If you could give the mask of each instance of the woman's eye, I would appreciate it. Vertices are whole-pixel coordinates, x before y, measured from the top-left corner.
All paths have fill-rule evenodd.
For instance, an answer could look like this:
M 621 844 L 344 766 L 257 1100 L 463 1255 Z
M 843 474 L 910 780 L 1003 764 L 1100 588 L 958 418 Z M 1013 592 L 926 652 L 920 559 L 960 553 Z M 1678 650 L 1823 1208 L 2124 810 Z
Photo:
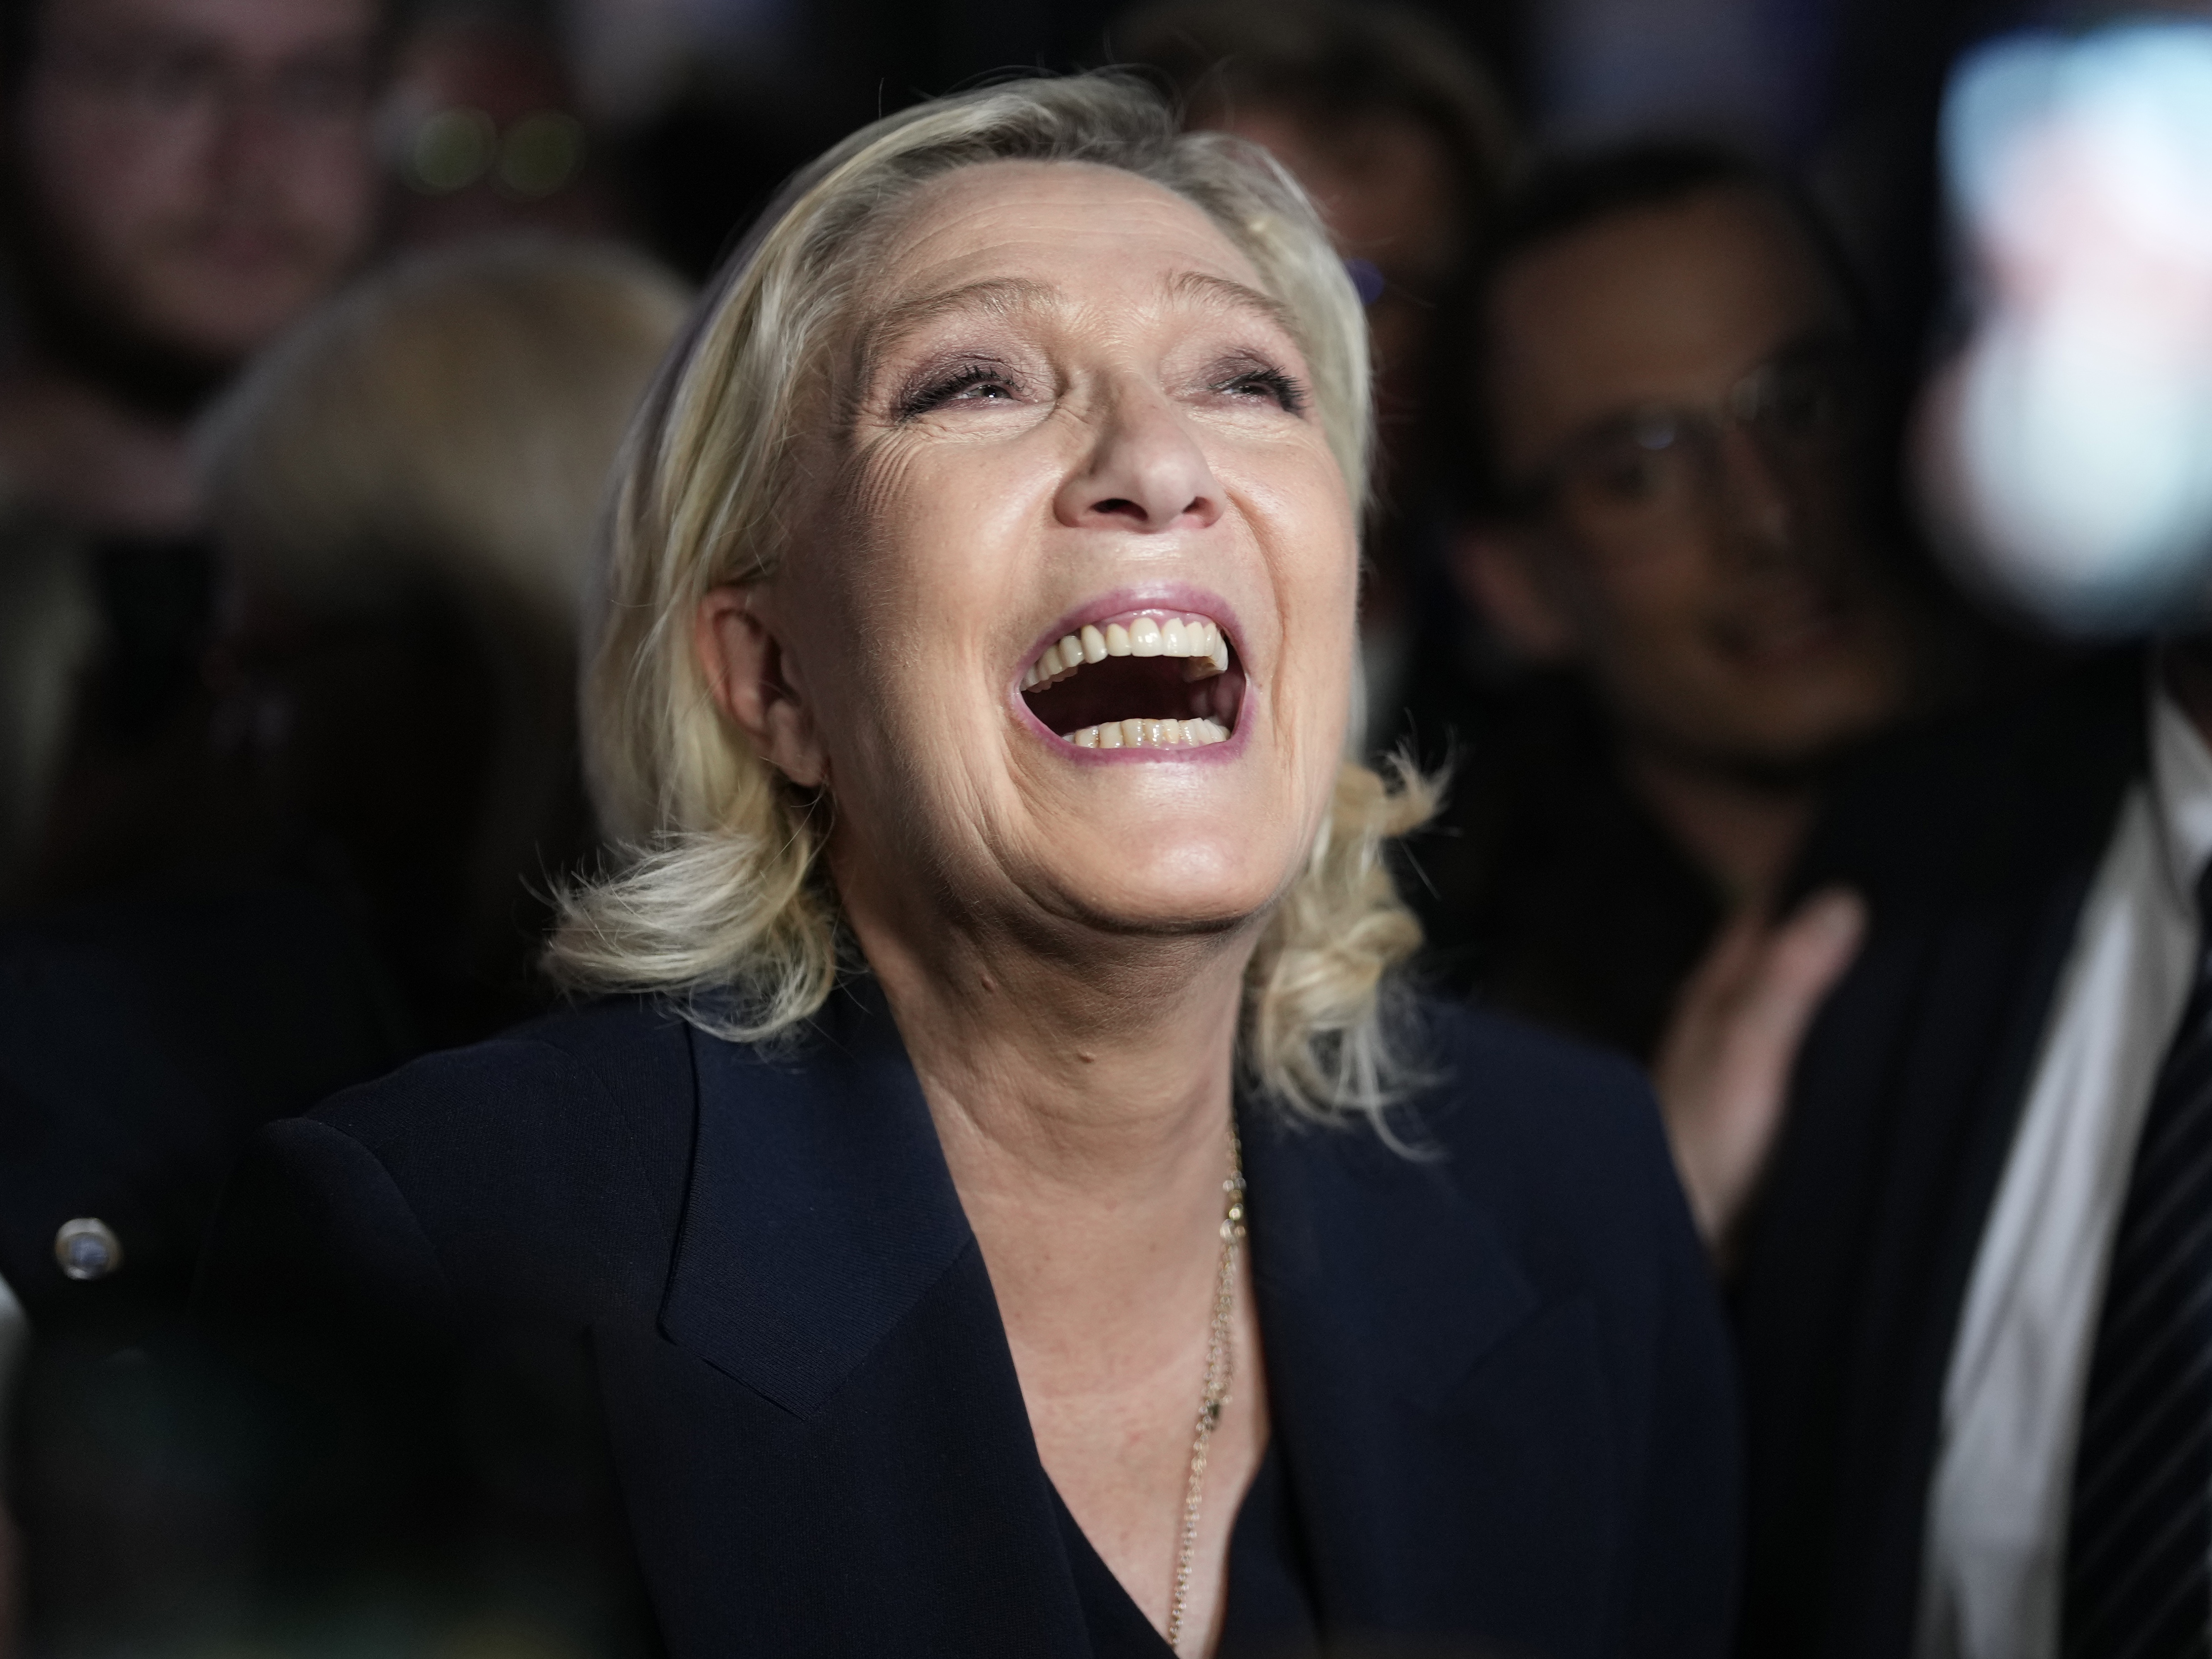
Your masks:
M 1010 402 L 1016 398 L 1015 389 L 1001 370 L 976 365 L 931 382 L 901 400 L 900 415 L 911 417 L 951 404 Z
M 1237 397 L 1265 400 L 1293 415 L 1302 413 L 1305 406 L 1304 391 L 1291 376 L 1277 369 L 1261 368 L 1243 371 L 1215 385 L 1213 389 L 1218 392 Z

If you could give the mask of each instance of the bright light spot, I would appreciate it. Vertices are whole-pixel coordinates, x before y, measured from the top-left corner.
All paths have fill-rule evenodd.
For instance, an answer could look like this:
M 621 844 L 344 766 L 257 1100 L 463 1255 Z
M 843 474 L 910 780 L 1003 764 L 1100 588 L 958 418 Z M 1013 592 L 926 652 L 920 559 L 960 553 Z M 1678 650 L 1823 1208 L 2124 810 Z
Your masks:
M 417 189 L 441 195 L 462 189 L 479 179 L 492 164 L 497 146 L 497 128 L 489 115 L 473 108 L 447 108 L 428 115 L 416 129 L 409 155 L 409 179 Z
M 1929 495 L 1964 574 L 1979 585 L 2072 632 L 2123 630 L 2202 613 L 2212 599 L 2212 25 L 2180 21 L 2125 24 L 2073 41 L 2046 33 L 2008 37 L 1968 57 L 1955 73 L 1944 112 L 1943 156 L 1953 200 L 1976 264 L 1978 319 L 1967 349 L 1930 391 L 1922 459 Z
M 498 170 L 499 181 L 513 192 L 527 198 L 550 195 L 568 183 L 581 165 L 585 145 L 584 130 L 577 120 L 563 112 L 547 111 L 526 116 L 509 128 L 501 146 Z

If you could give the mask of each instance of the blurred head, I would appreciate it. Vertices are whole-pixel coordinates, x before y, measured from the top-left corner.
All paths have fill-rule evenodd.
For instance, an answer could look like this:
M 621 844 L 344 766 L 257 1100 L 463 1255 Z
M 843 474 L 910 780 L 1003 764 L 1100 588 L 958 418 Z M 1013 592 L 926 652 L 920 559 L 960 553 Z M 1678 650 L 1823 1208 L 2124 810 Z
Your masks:
M 31 300 L 50 346 L 180 383 L 181 396 L 216 379 L 304 313 L 358 261 L 373 232 L 377 192 L 368 128 L 386 18 L 379 0 L 15 0 L 5 64 L 8 166 Z
M 586 703 L 588 751 L 603 811 L 646 854 L 631 874 L 576 901 L 559 948 L 571 970 L 600 982 L 738 989 L 744 1030 L 771 1032 L 812 1012 L 832 982 L 841 921 L 868 939 L 956 925 L 1091 956 L 1179 934 L 1241 938 L 1251 957 L 1248 1059 L 1285 1094 L 1317 1110 L 1375 1101 L 1376 980 L 1413 938 L 1375 858 L 1378 839 L 1415 810 L 1363 769 L 1340 766 L 1352 696 L 1358 514 L 1368 441 L 1365 349 L 1357 297 L 1305 198 L 1255 149 L 1216 135 L 1179 135 L 1158 97 L 1111 76 L 1003 86 L 908 111 L 856 134 L 811 168 L 762 222 L 702 311 L 635 442 Z
M 410 884 L 450 936 L 458 913 L 495 941 L 508 938 L 521 890 L 574 850 L 576 767 L 574 718 L 578 619 L 605 487 L 629 421 L 684 314 L 688 296 L 672 279 L 632 254 L 590 246 L 523 242 L 426 256 L 383 272 L 343 296 L 257 365 L 211 417 L 205 465 L 215 523 L 236 581 L 228 648 L 240 672 L 232 724 L 284 816 L 345 844 L 371 884 Z M 449 891 L 419 891 L 424 860 L 444 860 Z
M 1385 430 L 1416 414 L 1437 304 L 1463 265 L 1472 240 L 1508 166 L 1511 137 L 1502 97 L 1455 39 L 1420 14 L 1389 4 L 1351 4 L 1328 0 L 1171 0 L 1131 12 L 1109 29 L 1109 46 L 1118 58 L 1164 73 L 1183 104 L 1189 125 L 1236 134 L 1268 149 L 1311 196 L 1341 253 L 1372 263 L 1383 282 L 1369 313 Z
M 1850 286 L 1807 215 L 1749 166 L 1702 149 L 1650 147 L 1559 165 L 1504 208 L 1464 312 L 1469 338 L 1452 356 L 1465 407 L 1445 466 L 1472 487 L 1456 569 L 1472 601 L 1508 645 L 1525 659 L 1579 666 L 1631 738 L 1704 763 L 1786 770 L 1819 759 L 1895 714 L 1906 690 L 1906 643 L 1895 601 L 1869 540 L 1862 441 L 1869 392 Z

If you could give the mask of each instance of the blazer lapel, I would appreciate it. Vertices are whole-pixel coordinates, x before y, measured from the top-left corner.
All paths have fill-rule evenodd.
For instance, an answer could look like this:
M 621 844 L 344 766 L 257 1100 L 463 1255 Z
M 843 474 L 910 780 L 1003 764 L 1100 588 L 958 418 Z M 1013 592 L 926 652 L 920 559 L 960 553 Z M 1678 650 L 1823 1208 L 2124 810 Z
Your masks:
M 696 1046 L 701 1108 L 692 1184 L 660 1322 L 668 1336 L 797 1417 L 811 1418 L 973 1242 L 921 1091 L 876 982 L 862 978 L 841 988 L 815 1031 L 788 1054 L 702 1039 Z
M 1613 1540 L 1592 1535 L 1591 1517 L 1608 1513 L 1613 1474 L 1589 1426 L 1607 1419 L 1591 1315 L 1580 1302 L 1547 1304 L 1516 1266 L 1491 1221 L 1448 1180 L 1443 1164 L 1395 1153 L 1368 1128 L 1296 1129 L 1248 1112 L 1245 1133 L 1253 1261 L 1276 1434 L 1313 1564 L 1324 1628 L 1340 1638 L 1392 1632 L 1481 1630 L 1500 1641 L 1556 1632 L 1559 1583 L 1601 1580 Z
M 805 1044 L 782 1054 L 697 1038 L 700 1113 L 691 1183 L 659 1332 L 720 1380 L 662 1350 L 640 1354 L 628 1383 L 664 1401 L 667 1436 L 631 1459 L 633 1478 L 654 1486 L 656 1503 L 631 1507 L 672 1517 L 664 1555 L 687 1566 L 658 1595 L 673 1649 L 685 1650 L 683 1629 L 747 1635 L 747 1652 L 903 1650 L 1050 1656 L 1088 1653 L 1079 1601 L 988 1279 L 945 1164 L 927 1107 L 878 987 L 864 976 L 842 987 Z M 734 1600 L 763 1581 L 791 1587 L 773 1607 Z M 668 1615 L 669 1599 L 694 1604 L 698 1621 Z M 742 1582 L 713 1565 L 747 1561 Z

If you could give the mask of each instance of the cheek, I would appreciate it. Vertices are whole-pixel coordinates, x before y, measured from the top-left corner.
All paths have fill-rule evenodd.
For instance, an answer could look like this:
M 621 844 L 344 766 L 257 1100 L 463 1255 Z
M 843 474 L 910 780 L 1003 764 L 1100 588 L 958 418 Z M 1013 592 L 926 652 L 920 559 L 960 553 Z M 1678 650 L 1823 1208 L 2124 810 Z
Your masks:
M 1723 573 L 1704 532 L 1698 526 L 1686 525 L 1648 537 L 1608 558 L 1585 555 L 1572 564 L 1575 607 L 1601 635 L 1660 636 L 1689 632 L 1698 626 L 1705 607 L 1717 597 Z
M 25 125 L 25 149 L 36 159 L 34 178 L 48 210 L 76 238 L 92 247 L 104 250 L 125 247 L 181 208 L 189 208 L 190 144 L 63 100 L 47 100 L 34 107 Z
M 376 182 L 366 129 L 349 127 L 319 134 L 304 143 L 285 173 L 289 209 L 296 223 L 316 228 L 332 247 L 349 251 L 368 234 L 376 198 Z
M 1218 466 L 1217 471 L 1239 502 L 1277 575 L 1278 584 L 1295 598 L 1335 604 L 1346 594 L 1356 594 L 1359 580 L 1358 537 L 1350 499 L 1328 451 L 1316 446 L 1313 453 L 1298 452 L 1238 472 Z
M 836 766 L 905 769 L 917 751 L 937 749 L 979 722 L 993 687 L 984 646 L 1005 607 L 1003 560 L 991 556 L 1006 541 L 992 520 L 1015 514 L 1004 495 L 978 486 L 970 468 L 885 450 L 839 472 L 830 489 L 842 507 L 825 514 L 811 552 L 789 555 L 776 585 L 799 673 Z
M 1284 659 L 1291 691 L 1311 688 L 1323 704 L 1348 695 L 1358 634 L 1358 611 L 1360 576 L 1358 538 L 1348 501 L 1340 489 L 1306 488 L 1273 497 L 1257 523 L 1283 608 L 1283 624 L 1287 633 Z
M 988 672 L 989 647 L 1002 641 L 1002 619 L 1026 603 L 1036 583 L 1037 532 L 1048 515 L 1059 472 L 1043 444 L 884 446 L 848 470 L 837 535 L 853 573 L 843 611 L 871 640 L 896 641 L 918 672 Z

